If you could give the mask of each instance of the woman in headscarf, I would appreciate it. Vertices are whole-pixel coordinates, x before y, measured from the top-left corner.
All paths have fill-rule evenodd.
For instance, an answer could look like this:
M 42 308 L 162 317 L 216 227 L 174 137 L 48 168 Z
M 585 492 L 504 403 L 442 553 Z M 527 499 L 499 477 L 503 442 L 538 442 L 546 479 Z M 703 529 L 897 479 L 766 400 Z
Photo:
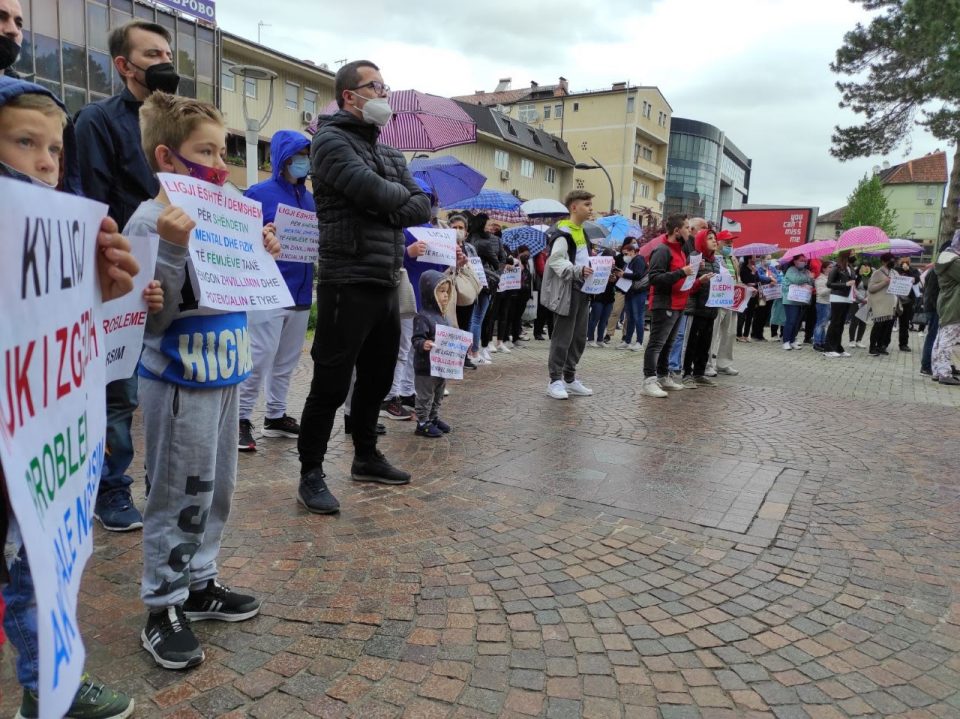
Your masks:
M 868 301 L 873 322 L 869 340 L 870 345 L 869 352 L 870 356 L 881 356 L 888 355 L 887 348 L 891 340 L 892 330 L 896 315 L 898 296 L 887 292 L 894 270 L 895 260 L 894 256 L 888 252 L 880 257 L 881 267 L 872 273 L 868 285 Z
M 937 314 L 939 318 L 939 329 L 932 353 L 932 367 L 934 379 L 943 385 L 960 385 L 960 380 L 957 376 L 957 370 L 960 365 L 960 229 L 954 235 L 949 248 L 940 253 L 934 266 L 939 286 L 939 294 L 937 302 Z

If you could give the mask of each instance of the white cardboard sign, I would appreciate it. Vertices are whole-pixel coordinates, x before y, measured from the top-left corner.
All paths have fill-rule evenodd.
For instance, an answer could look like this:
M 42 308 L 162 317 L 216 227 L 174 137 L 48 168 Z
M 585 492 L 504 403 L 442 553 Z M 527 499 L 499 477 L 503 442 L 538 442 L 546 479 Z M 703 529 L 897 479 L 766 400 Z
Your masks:
M 477 277 L 482 287 L 488 287 L 488 283 L 483 264 L 483 263 L 480 257 L 468 255 L 467 258 L 469 263 Z
M 133 290 L 124 296 L 103 304 L 104 316 L 102 326 L 105 336 L 106 377 L 108 382 L 129 378 L 135 373 L 141 352 L 148 309 L 143 293 L 148 283 L 153 279 L 158 250 L 159 238 L 155 233 L 142 237 L 129 237 L 133 253 L 140 266 L 140 272 L 134 278 Z
M 312 263 L 318 259 L 319 233 L 319 227 L 316 212 L 283 204 L 278 204 L 274 221 L 276 235 L 282 246 L 282 253 L 278 259 L 289 262 Z
M 436 325 L 434 344 L 430 352 L 431 376 L 441 378 L 462 380 L 464 362 L 467 352 L 473 341 L 473 335 L 468 332 L 444 325 Z
M 900 297 L 904 297 L 910 294 L 913 288 L 913 278 L 908 275 L 902 275 L 896 274 L 891 276 L 890 283 L 887 288 L 886 292 Z
M 426 253 L 417 257 L 417 261 L 449 266 L 455 266 L 457 243 L 455 230 L 423 227 L 412 227 L 407 230 L 417 241 L 425 242 L 427 246 Z
M 612 269 L 614 265 L 614 258 L 609 256 L 595 256 L 589 258 L 589 265 L 594 271 L 592 275 L 584 280 L 581 291 L 586 294 L 601 294 L 606 290 Z

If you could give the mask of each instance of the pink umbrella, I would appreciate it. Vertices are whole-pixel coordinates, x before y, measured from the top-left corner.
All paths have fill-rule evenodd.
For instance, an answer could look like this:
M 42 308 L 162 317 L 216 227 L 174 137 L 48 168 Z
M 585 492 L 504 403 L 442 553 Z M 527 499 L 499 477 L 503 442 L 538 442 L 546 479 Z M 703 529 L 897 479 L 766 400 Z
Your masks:
M 812 242 L 797 246 L 790 249 L 779 259 L 781 264 L 788 263 L 798 256 L 803 255 L 809 259 L 822 257 L 833 254 L 837 251 L 837 242 L 833 240 L 817 240 Z
M 890 241 L 885 232 L 880 228 L 872 226 L 858 226 L 842 233 L 836 244 L 835 252 L 849 251 L 864 252 L 889 249 Z
M 778 252 L 782 249 L 777 244 L 761 243 L 752 243 L 733 249 L 733 255 L 738 257 L 749 256 L 761 256 Z

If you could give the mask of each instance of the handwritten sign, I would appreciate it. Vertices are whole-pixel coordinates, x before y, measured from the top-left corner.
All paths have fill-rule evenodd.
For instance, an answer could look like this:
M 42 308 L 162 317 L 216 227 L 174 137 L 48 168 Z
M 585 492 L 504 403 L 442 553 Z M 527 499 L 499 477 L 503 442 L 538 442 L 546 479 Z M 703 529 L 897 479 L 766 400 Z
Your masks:
M 455 230 L 423 227 L 412 227 L 407 230 L 417 241 L 425 242 L 427 246 L 426 253 L 417 257 L 417 261 L 450 266 L 456 266 L 456 255 L 457 243 Z
M 434 344 L 430 352 L 431 376 L 446 379 L 463 379 L 463 371 L 464 361 L 468 350 L 474 341 L 471 333 L 448 326 L 436 324 Z
M 81 574 L 92 549 L 93 511 L 104 457 L 105 417 L 105 345 L 96 264 L 96 237 L 107 206 L 86 199 L 2 177 L 0 181 L 0 234 L 7 254 L 0 266 L 0 376 L 5 385 L 0 392 L 0 455 L 12 510 L 17 520 L 31 567 L 37 604 L 39 664 L 39 702 L 41 718 L 65 716 L 82 678 L 85 656 L 76 613 Z
M 886 292 L 900 297 L 904 297 L 910 294 L 913 288 L 913 278 L 908 275 L 893 274 L 890 279 L 890 283 L 887 288 Z
M 503 292 L 513 290 L 520 290 L 522 285 L 521 271 L 518 267 L 516 270 L 504 270 L 501 274 L 500 280 L 498 288 L 498 292 Z
M 283 204 L 278 204 L 274 221 L 276 235 L 282 246 L 282 252 L 279 259 L 283 261 L 305 263 L 313 263 L 318 259 L 319 231 L 317 216 L 314 211 L 304 209 Z
M 628 278 L 623 277 L 616 282 L 615 287 L 625 293 L 631 290 L 633 280 Z
M 680 288 L 681 291 L 687 291 L 691 289 L 696 280 L 698 271 L 703 259 L 701 253 L 694 253 L 690 255 L 688 262 L 692 269 L 692 273 L 686 277 Z
M 474 256 L 468 255 L 467 258 L 470 265 L 477 277 L 482 287 L 488 287 L 488 282 L 481 258 Z
M 761 285 L 760 292 L 764 299 L 771 300 L 782 298 L 782 287 L 778 284 Z
M 132 252 L 140 267 L 140 271 L 135 277 L 132 291 L 103 305 L 104 316 L 102 326 L 105 336 L 106 376 L 107 382 L 131 377 L 136 371 L 142 347 L 148 309 L 143 293 L 148 283 L 153 279 L 158 249 L 159 238 L 155 233 L 142 237 L 130 237 Z
M 184 210 L 196 223 L 189 245 L 191 278 L 198 291 L 200 306 L 227 311 L 254 311 L 289 307 L 294 304 L 288 288 L 274 260 L 263 246 L 262 233 L 263 218 L 261 203 L 231 193 L 218 186 L 186 176 L 161 173 L 157 175 L 172 204 Z
M 591 276 L 585 279 L 581 291 L 586 294 L 601 294 L 606 290 L 614 263 L 614 258 L 607 256 L 595 256 L 589 258 L 589 263 L 594 272 Z
M 733 308 L 734 302 L 735 286 L 729 274 L 719 274 L 710 279 L 709 295 L 705 307 L 727 308 Z
M 804 284 L 792 284 L 788 289 L 787 299 L 792 302 L 804 304 L 809 304 L 812 298 L 813 289 L 811 286 Z
M 735 312 L 740 313 L 747 309 L 750 300 L 756 292 L 754 288 L 739 284 L 734 286 L 734 300 L 731 309 Z

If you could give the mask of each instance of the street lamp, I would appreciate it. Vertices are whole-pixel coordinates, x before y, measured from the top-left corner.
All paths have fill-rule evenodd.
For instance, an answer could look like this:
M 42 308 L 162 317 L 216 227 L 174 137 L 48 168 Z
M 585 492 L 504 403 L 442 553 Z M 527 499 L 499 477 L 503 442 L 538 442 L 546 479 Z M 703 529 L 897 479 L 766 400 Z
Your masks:
M 268 122 L 272 113 L 273 105 L 273 82 L 279 76 L 276 72 L 259 66 L 238 64 L 231 67 L 229 71 L 242 79 L 244 86 L 242 90 L 242 106 L 245 123 L 246 158 L 246 182 L 248 188 L 257 183 L 258 179 L 257 169 L 259 132 Z M 247 105 L 247 96 L 245 84 L 247 79 L 251 79 L 256 83 L 261 80 L 269 81 L 267 110 L 262 119 L 254 119 L 249 116 Z
M 597 161 L 595 157 L 591 156 L 591 158 L 595 164 L 591 165 L 583 163 L 579 163 L 575 164 L 575 169 L 584 170 L 591 170 L 600 169 L 605 174 L 609 184 L 610 192 L 610 214 L 614 213 L 615 206 L 614 187 L 610 174 L 602 164 Z

